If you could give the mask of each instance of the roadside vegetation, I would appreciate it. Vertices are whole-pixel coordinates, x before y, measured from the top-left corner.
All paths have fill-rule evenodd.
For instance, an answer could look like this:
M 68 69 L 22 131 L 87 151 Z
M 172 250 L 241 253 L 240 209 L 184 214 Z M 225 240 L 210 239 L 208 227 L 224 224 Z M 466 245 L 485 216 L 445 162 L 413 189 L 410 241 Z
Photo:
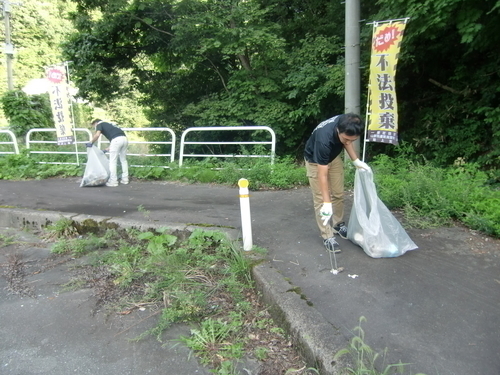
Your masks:
M 288 335 L 272 318 L 266 306 L 262 304 L 251 276 L 251 268 L 265 258 L 266 249 L 256 248 L 251 252 L 242 252 L 223 232 L 198 229 L 192 231 L 171 231 L 165 227 L 142 232 L 134 229 L 105 228 L 90 220 L 79 223 L 65 217 L 45 228 L 41 238 L 52 244 L 51 251 L 55 255 L 86 259 L 72 268 L 73 276 L 62 290 L 92 289 L 95 300 L 95 310 L 104 310 L 108 316 L 129 314 L 138 309 L 149 311 L 147 319 L 155 319 L 154 325 L 133 340 L 139 341 L 152 335 L 162 345 L 167 344 L 163 339 L 165 332 L 174 324 L 182 323 L 191 325 L 190 335 L 179 337 L 178 341 L 191 348 L 200 362 L 216 375 L 239 375 L 249 360 L 258 363 L 257 375 L 316 375 L 320 372 L 303 361 Z M 373 375 L 406 374 L 410 369 L 410 363 L 387 364 L 385 356 L 387 349 L 382 353 L 377 353 L 367 344 L 361 324 L 367 320 L 361 317 L 348 346 L 335 353 L 334 361 L 346 356 L 350 365 L 339 370 L 341 374 Z M 10 243 L 10 239 L 0 236 L 0 245 Z
M 379 196 L 389 209 L 401 212 L 405 219 L 405 225 L 417 228 L 426 228 L 450 225 L 457 222 L 495 237 L 500 237 L 500 187 L 492 172 L 482 170 L 478 165 L 458 159 L 455 164 L 446 168 L 436 166 L 422 158 L 415 158 L 411 146 L 404 144 L 397 148 L 398 154 L 392 157 L 382 154 L 375 157 L 369 164 L 373 168 L 375 181 Z M 304 166 L 290 158 L 277 158 L 273 167 L 268 160 L 243 159 L 227 162 L 209 158 L 199 162 L 188 161 L 180 169 L 176 163 L 137 168 L 133 168 L 131 172 L 132 177 L 141 180 L 176 181 L 186 183 L 215 183 L 235 186 L 240 178 L 249 179 L 251 190 L 276 189 L 289 189 L 307 185 Z M 10 180 L 29 179 L 41 179 L 53 177 L 72 177 L 83 176 L 84 165 L 38 164 L 35 157 L 29 156 L 25 151 L 18 155 L 7 155 L 0 157 L 0 179 Z M 346 189 L 352 189 L 355 171 L 348 163 L 346 170 Z
M 190 335 L 180 337 L 179 341 L 192 349 L 200 362 L 216 374 L 229 375 L 244 373 L 238 370 L 238 366 L 252 361 L 257 362 L 260 375 L 273 375 L 288 374 L 307 375 L 318 374 L 317 370 L 307 367 L 283 329 L 275 324 L 266 307 L 260 301 L 251 277 L 251 267 L 264 258 L 265 250 L 256 248 L 249 254 L 241 252 L 239 248 L 228 239 L 225 233 L 198 229 L 192 232 L 172 232 L 165 228 L 141 232 L 131 229 L 102 229 L 93 222 L 76 223 L 69 219 L 62 219 L 47 227 L 43 235 L 45 240 L 53 242 L 52 254 L 86 257 L 86 261 L 73 269 L 73 279 L 64 286 L 65 290 L 93 288 L 97 309 L 104 310 L 110 315 L 126 315 L 138 309 L 148 310 L 148 319 L 154 319 L 157 324 L 134 339 L 140 340 L 153 335 L 162 346 L 165 331 L 174 324 L 185 323 L 192 326 Z
M 343 369 L 345 375 L 381 375 L 398 374 L 402 375 L 408 373 L 409 369 L 410 363 L 406 363 L 388 364 L 386 360 L 387 348 L 381 353 L 374 351 L 367 343 L 365 337 L 365 333 L 361 325 L 367 319 L 362 315 L 359 320 L 359 325 L 353 329 L 356 333 L 347 347 L 338 351 L 335 355 L 333 360 L 337 360 L 345 355 L 351 360 L 352 368 L 350 367 Z M 418 373 L 414 375 L 424 375 L 426 374 Z

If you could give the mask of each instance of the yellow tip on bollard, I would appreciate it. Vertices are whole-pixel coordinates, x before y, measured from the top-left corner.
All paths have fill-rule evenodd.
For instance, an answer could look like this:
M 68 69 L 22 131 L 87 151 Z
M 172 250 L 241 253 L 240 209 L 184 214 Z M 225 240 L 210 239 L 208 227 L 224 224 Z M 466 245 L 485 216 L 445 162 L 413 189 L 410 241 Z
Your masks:
M 243 178 L 241 178 L 238 182 L 238 186 L 241 188 L 247 188 L 249 185 L 249 183 L 247 179 Z

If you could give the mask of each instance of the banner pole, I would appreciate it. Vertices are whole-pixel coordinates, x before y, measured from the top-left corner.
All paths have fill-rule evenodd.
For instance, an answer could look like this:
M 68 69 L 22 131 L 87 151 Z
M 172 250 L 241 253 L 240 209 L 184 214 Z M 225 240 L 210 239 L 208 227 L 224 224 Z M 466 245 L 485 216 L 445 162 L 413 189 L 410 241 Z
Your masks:
M 364 138 L 363 143 L 362 161 L 365 162 L 366 149 L 367 137 L 367 131 L 368 127 L 369 119 L 371 119 L 371 114 L 369 111 L 369 105 L 367 104 L 365 120 Z M 367 97 L 368 103 L 371 99 L 371 93 L 370 86 L 368 83 L 368 90 Z
M 71 99 L 69 90 L 70 88 L 70 79 L 69 66 L 68 61 L 65 61 L 64 64 L 66 70 L 67 84 L 67 96 L 70 103 L 70 108 L 71 120 L 72 128 L 74 139 L 75 151 L 77 164 L 79 167 L 80 163 L 79 160 L 78 145 L 76 132 L 75 127 L 74 115 L 73 106 L 73 102 Z
M 370 81 L 368 81 L 368 85 L 367 100 L 365 122 L 364 137 L 363 146 L 362 161 L 365 162 L 367 137 L 369 120 L 371 120 L 370 104 L 371 98 L 371 86 Z M 373 21 L 375 22 L 369 23 L 373 25 L 372 28 L 372 43 L 374 42 L 373 41 L 375 30 L 378 24 L 378 21 Z

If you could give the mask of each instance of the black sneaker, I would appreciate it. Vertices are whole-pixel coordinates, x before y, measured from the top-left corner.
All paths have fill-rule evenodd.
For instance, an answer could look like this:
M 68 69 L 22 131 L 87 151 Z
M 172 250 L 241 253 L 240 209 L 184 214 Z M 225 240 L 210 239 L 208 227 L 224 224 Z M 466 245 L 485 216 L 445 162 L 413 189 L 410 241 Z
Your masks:
M 339 235 L 341 238 L 346 239 L 347 239 L 347 227 L 346 227 L 344 222 L 342 222 L 333 227 L 334 233 Z
M 335 237 L 331 237 L 324 240 L 324 244 L 327 251 L 337 253 L 341 252 L 340 246 L 339 245 L 335 239 Z

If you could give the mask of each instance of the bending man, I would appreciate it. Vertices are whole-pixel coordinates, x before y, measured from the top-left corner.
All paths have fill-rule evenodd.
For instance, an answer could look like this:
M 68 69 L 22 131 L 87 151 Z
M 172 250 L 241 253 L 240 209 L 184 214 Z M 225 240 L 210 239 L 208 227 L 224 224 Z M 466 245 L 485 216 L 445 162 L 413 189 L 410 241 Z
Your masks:
M 120 159 L 122 173 L 120 182 L 123 184 L 129 184 L 128 164 L 126 157 L 128 145 L 128 140 L 122 129 L 112 123 L 103 121 L 99 119 L 92 120 L 92 126 L 95 126 L 96 131 L 91 141 L 88 145 L 91 147 L 93 143 L 97 141 L 102 133 L 110 142 L 109 150 L 110 172 L 110 177 L 106 185 L 109 187 L 118 187 L 117 168 L 117 160 Z
M 307 175 L 312 192 L 316 219 L 325 246 L 328 251 L 341 252 L 340 247 L 335 238 L 335 233 L 346 240 L 347 237 L 347 228 L 343 219 L 344 213 L 344 170 L 341 152 L 344 148 L 356 167 L 370 170 L 369 166 L 358 158 L 352 143 L 361 136 L 364 126 L 359 116 L 352 113 L 334 116 L 322 122 L 314 129 L 306 144 L 304 155 Z M 332 224 L 328 223 L 333 216 Z

